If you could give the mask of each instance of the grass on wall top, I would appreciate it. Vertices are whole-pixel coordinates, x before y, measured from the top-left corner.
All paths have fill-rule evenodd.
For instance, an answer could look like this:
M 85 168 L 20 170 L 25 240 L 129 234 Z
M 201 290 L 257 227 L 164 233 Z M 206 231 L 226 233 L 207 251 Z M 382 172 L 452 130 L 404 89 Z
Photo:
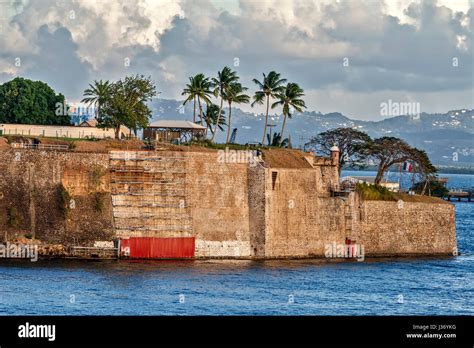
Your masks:
M 449 204 L 449 203 L 440 198 L 435 197 L 431 196 L 421 195 L 410 195 L 406 193 L 392 192 L 388 188 L 378 185 L 369 185 L 365 183 L 358 183 L 356 186 L 356 191 L 359 192 L 363 200 L 393 201 L 403 200 L 405 202 L 430 203 L 440 203 Z

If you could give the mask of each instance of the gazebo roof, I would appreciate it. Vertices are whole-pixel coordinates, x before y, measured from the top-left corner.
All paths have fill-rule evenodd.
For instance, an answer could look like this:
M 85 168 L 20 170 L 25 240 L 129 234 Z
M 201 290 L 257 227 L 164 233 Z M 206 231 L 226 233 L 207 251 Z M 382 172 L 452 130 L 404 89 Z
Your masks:
M 204 130 L 207 128 L 192 122 L 181 120 L 159 120 L 151 123 L 148 127 L 149 128 L 158 128 L 185 129 Z

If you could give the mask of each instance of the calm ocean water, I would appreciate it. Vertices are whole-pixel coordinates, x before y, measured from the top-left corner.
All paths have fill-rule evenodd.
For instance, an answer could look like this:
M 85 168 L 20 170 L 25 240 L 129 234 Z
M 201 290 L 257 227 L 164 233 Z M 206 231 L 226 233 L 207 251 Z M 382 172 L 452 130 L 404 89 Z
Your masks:
M 456 203 L 456 219 L 460 257 L 411 259 L 401 258 L 367 260 L 363 262 L 291 261 L 254 262 L 250 261 L 128 262 L 76 262 L 68 261 L 46 262 L 8 262 L 0 265 L 0 315 L 370 315 L 474 315 L 474 203 Z M 474 187 L 474 175 L 445 175 L 450 177 L 450 187 Z

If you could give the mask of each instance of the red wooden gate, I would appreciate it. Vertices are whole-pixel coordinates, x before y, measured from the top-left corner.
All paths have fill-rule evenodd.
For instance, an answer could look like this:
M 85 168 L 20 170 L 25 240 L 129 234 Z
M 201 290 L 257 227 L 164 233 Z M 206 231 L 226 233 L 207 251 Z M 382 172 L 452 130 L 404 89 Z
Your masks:
M 136 259 L 171 259 L 192 258 L 194 257 L 195 243 L 195 237 L 169 238 L 139 237 L 130 237 L 129 239 L 120 239 L 120 253 L 121 257 L 128 257 Z

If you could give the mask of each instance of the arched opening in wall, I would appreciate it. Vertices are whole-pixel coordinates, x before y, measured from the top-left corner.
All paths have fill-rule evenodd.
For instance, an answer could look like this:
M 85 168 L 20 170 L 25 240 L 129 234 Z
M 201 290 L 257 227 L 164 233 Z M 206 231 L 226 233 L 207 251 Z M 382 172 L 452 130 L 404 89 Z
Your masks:
M 278 172 L 274 171 L 272 171 L 272 190 L 275 190 L 275 188 Z

